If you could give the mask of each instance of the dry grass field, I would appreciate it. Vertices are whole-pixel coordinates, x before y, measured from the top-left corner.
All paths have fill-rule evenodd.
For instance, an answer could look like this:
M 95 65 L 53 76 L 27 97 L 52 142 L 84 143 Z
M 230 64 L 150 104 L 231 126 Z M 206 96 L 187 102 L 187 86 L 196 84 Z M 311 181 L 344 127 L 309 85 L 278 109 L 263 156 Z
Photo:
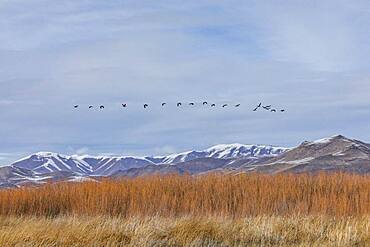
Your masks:
M 0 190 L 0 246 L 370 246 L 370 177 L 365 175 L 334 174 L 304 175 L 276 175 L 272 176 L 256 174 L 224 175 L 211 174 L 197 177 L 172 175 L 166 176 L 151 176 L 131 179 L 107 180 L 95 182 L 50 184 L 43 187 Z
M 99 216 L 89 217 L 60 216 L 56 218 L 32 217 L 0 217 L 0 246 L 59 246 L 79 246 L 83 247 L 90 246 L 147 246 L 370 246 L 369 232 L 370 228 L 370 219 L 365 217 L 349 217 L 299 216 L 258 216 L 239 219 L 215 218 L 195 218 L 191 217 L 171 218 L 156 217 L 148 218 L 127 218 Z

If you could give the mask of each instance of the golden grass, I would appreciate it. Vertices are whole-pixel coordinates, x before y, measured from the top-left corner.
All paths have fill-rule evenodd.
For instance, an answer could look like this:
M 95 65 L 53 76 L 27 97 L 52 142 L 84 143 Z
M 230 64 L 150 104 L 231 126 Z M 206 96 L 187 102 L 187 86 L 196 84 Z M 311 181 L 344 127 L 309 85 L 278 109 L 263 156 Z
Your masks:
M 272 176 L 255 174 L 225 175 L 212 174 L 198 177 L 172 175 L 168 176 L 151 176 L 132 179 L 112 180 L 107 180 L 99 182 L 69 183 L 52 184 L 36 188 L 28 188 L 4 190 L 0 190 L 0 215 L 24 215 L 47 216 L 70 215 L 104 215 L 126 217 L 150 217 L 155 216 L 170 217 L 193 216 L 217 216 L 239 218 L 250 216 L 271 215 L 320 215 L 343 216 L 361 216 L 370 214 L 370 180 L 368 175 L 331 174 L 309 175 L 278 175 Z
M 83 217 L 61 216 L 56 218 L 34 217 L 23 217 L 1 216 L 0 221 L 0 246 L 30 246 L 34 247 L 49 246 L 128 246 L 249 246 L 370 246 L 370 217 L 338 217 L 316 216 L 261 216 L 238 219 L 222 218 L 162 218 L 158 217 L 150 218 L 125 218 L 101 216 L 89 217 Z
M 151 176 L 131 179 L 105 180 L 100 182 L 68 183 L 51 184 L 35 188 L 8 189 L 0 191 L 0 246 L 150 246 L 370 246 L 370 180 L 368 175 L 333 174 L 305 175 L 278 175 L 272 176 L 257 174 L 225 175 L 211 174 L 197 177 L 172 175 L 166 176 Z

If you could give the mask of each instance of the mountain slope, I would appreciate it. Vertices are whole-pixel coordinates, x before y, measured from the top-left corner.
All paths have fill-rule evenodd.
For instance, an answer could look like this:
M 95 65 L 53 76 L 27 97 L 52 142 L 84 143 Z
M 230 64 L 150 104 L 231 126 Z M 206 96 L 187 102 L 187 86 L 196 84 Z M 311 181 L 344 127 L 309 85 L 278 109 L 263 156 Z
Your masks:
M 36 173 L 40 174 L 61 171 L 69 171 L 78 173 L 83 174 L 88 174 L 92 172 L 92 167 L 88 163 L 83 161 L 84 160 L 75 159 L 72 157 L 49 152 L 40 152 L 35 154 L 34 154 L 24 158 L 12 164 L 13 167 L 28 169 Z
M 139 176 L 153 174 L 163 174 L 174 173 L 195 175 L 213 171 L 232 172 L 256 172 L 273 173 L 290 172 L 295 173 L 308 172 L 313 173 L 321 171 L 337 171 L 361 173 L 370 173 L 370 144 L 338 135 L 311 142 L 306 141 L 296 147 L 291 149 L 259 145 L 226 144 L 219 145 L 200 151 L 190 151 L 166 156 L 146 157 L 139 157 L 125 156 L 117 157 L 69 156 L 47 152 L 42 152 L 31 155 L 13 163 L 9 166 L 0 168 L 0 187 L 11 187 L 23 185 L 36 185 L 45 183 L 49 181 L 82 181 L 86 179 L 95 179 L 102 177 Z
M 40 152 L 24 158 L 11 164 L 11 166 L 30 170 L 38 174 L 42 174 L 61 171 L 67 171 L 82 175 L 100 175 L 102 176 L 111 174 L 118 170 L 127 169 L 138 167 L 143 167 L 154 163 L 144 158 L 128 157 L 101 157 L 79 156 L 69 156 L 48 152 Z
M 18 161 L 14 162 L 11 166 L 19 168 L 31 170 L 37 174 L 42 174 L 61 171 L 68 171 L 83 175 L 87 175 L 108 176 L 118 171 L 126 170 L 134 168 L 141 168 L 149 165 L 172 164 L 189 161 L 201 158 L 209 158 L 225 159 L 243 157 L 258 157 L 276 155 L 286 151 L 286 148 L 279 148 L 268 146 L 247 145 L 237 144 L 230 144 L 228 145 L 218 145 L 202 151 L 192 151 L 165 156 L 155 157 L 136 157 L 130 156 L 112 157 L 76 156 L 68 156 L 50 152 L 40 152 L 26 157 Z
M 130 156 L 112 157 L 77 156 L 75 155 L 70 156 L 49 152 L 41 152 L 33 154 L 15 162 L 7 167 L 3 167 L 3 178 L 0 182 L 4 187 L 23 184 L 28 182 L 32 184 L 41 184 L 48 180 L 55 181 L 70 180 L 74 181 L 89 177 L 110 176 L 137 174 L 137 175 L 155 173 L 168 173 L 173 172 L 194 174 L 200 172 L 204 172 L 219 168 L 219 164 L 225 164 L 236 159 L 250 158 L 255 160 L 280 154 L 286 151 L 286 148 L 279 148 L 270 146 L 254 145 L 232 144 L 218 145 L 202 151 L 190 151 L 166 156 L 152 157 L 134 157 Z M 19 177 L 19 171 L 26 173 Z
M 202 151 L 190 151 L 177 154 L 174 154 L 162 157 L 155 157 L 159 162 L 157 163 L 167 164 L 171 164 L 182 162 L 190 161 L 196 159 L 209 157 L 210 158 L 224 159 L 246 157 L 260 157 L 264 156 L 277 155 L 282 153 L 288 150 L 287 148 L 277 147 L 262 145 L 255 145 L 233 144 L 220 144 L 207 149 Z
M 145 167 L 139 168 L 135 168 L 117 172 L 113 175 L 114 177 L 127 176 L 134 177 L 147 175 L 154 174 L 170 174 L 174 173 L 181 174 L 187 174 L 191 175 L 198 174 L 205 172 L 207 172 L 218 169 L 223 167 L 231 161 L 227 159 L 220 159 L 207 157 L 205 158 L 200 158 L 188 161 L 176 163 L 177 164 L 172 164 L 150 165 Z
M 265 162 L 251 166 L 246 163 L 243 168 L 247 168 L 249 170 L 273 173 L 282 172 L 306 172 L 329 171 L 338 171 L 349 172 L 366 173 L 370 172 L 370 145 L 357 140 L 353 140 L 340 135 L 326 138 L 311 142 L 304 142 L 300 145 L 276 157 L 272 158 Z

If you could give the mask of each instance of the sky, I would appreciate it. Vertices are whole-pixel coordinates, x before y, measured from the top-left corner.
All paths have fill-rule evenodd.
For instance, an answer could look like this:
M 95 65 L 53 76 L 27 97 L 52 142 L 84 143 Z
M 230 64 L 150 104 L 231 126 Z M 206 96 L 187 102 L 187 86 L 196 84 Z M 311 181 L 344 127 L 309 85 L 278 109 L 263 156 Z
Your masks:
M 221 143 L 267 144 L 290 147 L 302 142 L 338 134 L 370 142 L 370 2 L 361 0 L 352 1 L 336 0 L 319 1 L 311 0 L 260 1 L 248 0 L 209 1 L 193 0 L 124 1 L 74 0 L 55 1 L 47 0 L 0 0 L 0 164 L 4 165 L 34 152 L 49 151 L 67 154 L 114 155 L 158 155 L 193 149 L 201 149 Z M 286 109 L 285 113 L 272 113 L 252 110 L 259 102 Z M 178 109 L 175 104 L 179 102 L 197 102 L 195 107 L 184 106 Z M 104 111 L 86 109 L 88 105 L 105 105 Z M 216 103 L 216 108 L 200 106 L 201 101 Z M 223 103 L 234 104 L 240 103 L 241 107 L 220 108 Z M 162 101 L 169 102 L 166 108 L 159 106 Z M 149 109 L 143 110 L 143 103 L 149 103 Z M 121 103 L 128 103 L 128 109 L 121 108 Z M 76 104 L 81 105 L 77 110 L 72 107 Z

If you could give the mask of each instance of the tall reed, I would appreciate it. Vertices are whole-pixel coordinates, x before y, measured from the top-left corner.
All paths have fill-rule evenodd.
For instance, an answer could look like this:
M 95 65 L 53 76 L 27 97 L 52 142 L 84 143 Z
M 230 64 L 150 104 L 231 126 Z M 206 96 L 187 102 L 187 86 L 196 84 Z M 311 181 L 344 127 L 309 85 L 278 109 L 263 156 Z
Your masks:
M 151 176 L 135 178 L 125 178 L 118 180 L 105 180 L 98 182 L 66 183 L 50 184 L 35 188 L 30 187 L 4 190 L 0 190 L 0 215 L 26 215 L 47 216 L 70 215 L 105 215 L 126 217 L 155 216 L 173 217 L 186 216 L 219 216 L 239 218 L 248 216 L 267 215 L 322 215 L 347 216 L 368 215 L 370 211 L 370 176 L 366 175 L 339 174 L 299 175 L 288 174 L 280 175 L 244 174 L 232 175 L 211 174 L 197 177 L 173 175 L 161 176 Z

